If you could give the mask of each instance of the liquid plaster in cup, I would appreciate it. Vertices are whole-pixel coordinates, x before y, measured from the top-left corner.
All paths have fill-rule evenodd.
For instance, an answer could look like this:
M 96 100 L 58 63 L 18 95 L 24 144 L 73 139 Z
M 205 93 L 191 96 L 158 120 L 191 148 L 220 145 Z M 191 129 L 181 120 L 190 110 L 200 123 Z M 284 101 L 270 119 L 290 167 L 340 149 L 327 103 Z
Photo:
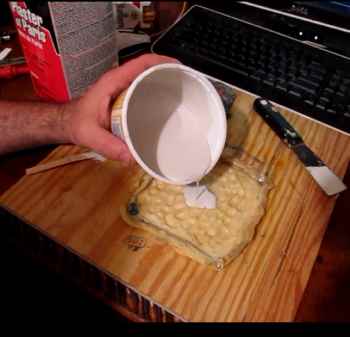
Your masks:
M 116 101 L 112 110 L 112 132 L 123 139 L 137 162 L 150 176 L 167 183 L 181 185 L 187 185 L 198 181 L 208 173 L 216 164 L 223 150 L 226 138 L 226 118 L 224 106 L 215 88 L 205 76 L 189 67 L 173 63 L 153 66 L 138 76 L 131 85 Z

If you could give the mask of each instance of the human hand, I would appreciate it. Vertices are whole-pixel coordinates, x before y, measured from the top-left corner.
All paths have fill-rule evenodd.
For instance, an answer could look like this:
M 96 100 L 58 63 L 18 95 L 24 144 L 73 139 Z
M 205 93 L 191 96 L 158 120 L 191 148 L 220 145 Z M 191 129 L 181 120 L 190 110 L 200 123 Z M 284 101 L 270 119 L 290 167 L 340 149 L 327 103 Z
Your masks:
M 111 107 L 115 100 L 124 90 L 128 88 L 132 81 L 141 73 L 152 66 L 163 63 L 173 63 L 178 61 L 169 57 L 153 54 L 146 54 L 130 61 L 119 67 L 113 69 L 107 72 L 86 91 L 84 95 L 66 104 L 63 110 L 65 125 L 68 134 L 68 138 L 72 143 L 89 147 L 104 156 L 110 159 L 123 161 L 128 163 L 134 161 L 130 153 L 126 144 L 119 138 L 110 132 Z

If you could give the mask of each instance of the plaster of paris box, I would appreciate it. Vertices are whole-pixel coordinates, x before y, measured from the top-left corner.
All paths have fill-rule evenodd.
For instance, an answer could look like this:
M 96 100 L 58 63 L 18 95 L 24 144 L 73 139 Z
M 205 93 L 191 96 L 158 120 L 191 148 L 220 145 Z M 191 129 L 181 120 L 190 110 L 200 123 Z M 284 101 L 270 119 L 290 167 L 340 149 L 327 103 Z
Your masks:
M 34 88 L 37 95 L 45 100 L 64 102 L 78 96 L 105 71 L 118 64 L 118 53 L 115 26 L 115 18 L 111 2 L 38 2 L 30 0 L 17 2 L 13 1 L 9 3 L 25 58 L 29 67 Z

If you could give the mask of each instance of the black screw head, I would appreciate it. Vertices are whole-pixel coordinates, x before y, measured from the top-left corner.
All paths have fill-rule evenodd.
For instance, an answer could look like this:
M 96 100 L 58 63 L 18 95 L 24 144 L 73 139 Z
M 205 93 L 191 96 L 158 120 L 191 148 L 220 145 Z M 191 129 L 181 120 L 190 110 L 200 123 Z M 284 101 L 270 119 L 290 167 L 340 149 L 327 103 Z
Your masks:
M 128 206 L 127 210 L 130 215 L 135 216 L 139 213 L 138 205 L 135 202 L 131 202 Z

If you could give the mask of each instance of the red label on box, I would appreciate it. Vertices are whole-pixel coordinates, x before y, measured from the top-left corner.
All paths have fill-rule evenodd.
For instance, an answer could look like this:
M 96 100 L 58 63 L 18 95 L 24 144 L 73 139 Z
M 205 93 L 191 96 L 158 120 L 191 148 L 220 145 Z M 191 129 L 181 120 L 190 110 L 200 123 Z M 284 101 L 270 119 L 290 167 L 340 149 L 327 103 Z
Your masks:
M 63 69 L 61 58 L 56 49 L 50 31 L 41 25 L 43 24 L 43 18 L 30 10 L 27 6 L 25 2 L 12 2 L 10 4 L 23 52 L 29 68 L 34 88 L 37 95 L 46 100 L 52 100 L 58 102 L 65 102 L 69 100 L 69 95 Z
M 118 54 L 113 7 L 110 2 L 45 2 L 33 0 L 28 0 L 24 2 L 9 2 L 15 22 L 23 51 L 29 67 L 34 87 L 37 95 L 44 99 L 59 102 L 65 102 L 73 98 L 78 97 L 105 72 L 118 63 Z

